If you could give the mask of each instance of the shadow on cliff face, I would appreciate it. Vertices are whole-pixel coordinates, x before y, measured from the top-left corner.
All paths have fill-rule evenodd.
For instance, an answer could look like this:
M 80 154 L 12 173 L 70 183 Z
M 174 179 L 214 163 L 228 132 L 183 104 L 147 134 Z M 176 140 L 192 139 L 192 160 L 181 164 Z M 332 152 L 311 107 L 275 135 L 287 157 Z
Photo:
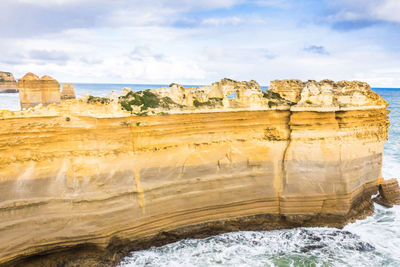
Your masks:
M 204 223 L 185 227 L 166 232 L 162 232 L 150 238 L 138 240 L 121 239 L 117 237 L 111 238 L 105 250 L 93 244 L 85 244 L 73 247 L 60 247 L 52 250 L 45 253 L 21 259 L 17 262 L 6 265 L 12 267 L 34 267 L 38 266 L 49 267 L 58 266 L 62 267 L 89 266 L 93 267 L 108 266 L 116 266 L 132 251 L 147 249 L 151 247 L 158 247 L 184 239 L 195 238 L 193 239 L 203 238 L 229 232 L 233 232 L 250 230 L 254 231 L 263 230 L 289 229 L 299 227 L 331 227 L 342 228 L 347 222 L 362 218 L 373 213 L 373 206 L 370 195 L 358 199 L 348 216 L 328 215 L 317 215 L 311 218 L 307 218 L 299 216 L 288 218 L 284 216 L 265 214 L 239 218 L 229 220 Z M 304 234 L 304 238 L 317 243 L 319 237 L 315 236 L 310 232 L 306 230 L 301 230 L 299 234 Z M 305 252 L 324 248 L 319 245 L 311 244 L 302 248 Z M 373 247 L 362 246 L 355 250 L 364 250 L 373 249 Z

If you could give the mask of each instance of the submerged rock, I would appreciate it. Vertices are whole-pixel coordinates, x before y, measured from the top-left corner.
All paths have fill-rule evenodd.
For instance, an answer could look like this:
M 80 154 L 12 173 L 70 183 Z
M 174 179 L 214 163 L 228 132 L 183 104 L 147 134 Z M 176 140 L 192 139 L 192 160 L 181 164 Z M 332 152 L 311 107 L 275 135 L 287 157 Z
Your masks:
M 398 180 L 394 178 L 391 179 L 383 181 L 383 183 L 379 185 L 379 193 L 377 197 L 373 198 L 373 201 L 381 205 L 390 208 L 394 206 L 392 205 L 400 205 L 400 192 L 399 187 Z

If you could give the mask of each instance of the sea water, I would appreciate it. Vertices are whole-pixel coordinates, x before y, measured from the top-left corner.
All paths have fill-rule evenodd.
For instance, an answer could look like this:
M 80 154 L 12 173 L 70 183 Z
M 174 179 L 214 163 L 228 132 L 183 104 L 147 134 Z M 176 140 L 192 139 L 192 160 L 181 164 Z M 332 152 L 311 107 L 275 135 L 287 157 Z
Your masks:
M 400 266 L 400 205 L 387 209 L 375 204 L 375 213 L 367 218 L 348 225 L 341 230 L 333 228 L 302 228 L 287 230 L 265 231 L 246 231 L 223 234 L 202 239 L 187 239 L 160 247 L 155 247 L 145 250 L 133 252 L 120 263 L 121 267 L 144 266 L 277 266 Z M 389 102 L 390 118 L 389 138 L 385 145 L 383 160 L 383 174 L 384 178 L 400 177 L 400 89 L 376 88 L 374 90 Z M 110 84 L 74 84 L 77 95 L 89 94 L 104 97 L 113 90 L 120 92 L 123 87 L 129 87 L 135 90 L 151 89 L 160 87 L 164 85 Z M 0 94 L 0 109 L 19 110 L 18 94 Z

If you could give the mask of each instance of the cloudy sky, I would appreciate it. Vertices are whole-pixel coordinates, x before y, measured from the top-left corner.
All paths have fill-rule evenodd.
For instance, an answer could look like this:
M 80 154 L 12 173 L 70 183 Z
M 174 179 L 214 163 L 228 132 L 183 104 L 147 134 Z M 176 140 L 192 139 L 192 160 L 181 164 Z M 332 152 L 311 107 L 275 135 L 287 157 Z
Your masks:
M 400 0 L 392 0 L 191 0 L 2 0 L 0 12 L 0 70 L 13 72 L 17 79 L 29 71 L 40 75 L 49 74 L 61 82 L 160 83 L 206 84 L 224 77 L 240 80 L 254 79 L 266 86 L 270 80 L 290 78 L 303 79 L 364 80 L 376 87 L 400 87 Z

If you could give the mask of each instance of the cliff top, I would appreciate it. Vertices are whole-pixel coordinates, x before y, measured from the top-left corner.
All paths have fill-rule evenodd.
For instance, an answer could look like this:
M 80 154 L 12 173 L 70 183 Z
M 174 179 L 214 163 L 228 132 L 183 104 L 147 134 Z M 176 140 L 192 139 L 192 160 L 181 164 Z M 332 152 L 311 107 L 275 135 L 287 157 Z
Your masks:
M 262 91 L 260 85 L 255 81 L 239 81 L 226 78 L 207 86 L 193 87 L 186 88 L 173 82 L 169 87 L 164 87 L 135 92 L 129 88 L 124 88 L 120 96 L 114 91 L 108 96 L 103 98 L 94 96 L 86 95 L 76 100 L 66 100 L 62 103 L 44 107 L 40 105 L 27 110 L 17 111 L 0 111 L 0 117 L 19 116 L 55 116 L 65 114 L 76 114 L 97 117 L 105 117 L 160 115 L 176 113 L 219 112 L 247 110 L 281 110 L 304 111 L 317 111 L 322 112 L 347 110 L 386 108 L 388 105 L 386 101 L 371 89 L 367 83 L 358 81 L 342 81 L 336 82 L 329 80 L 316 81 L 310 80 L 305 82 L 291 79 L 272 81 L 267 91 Z M 28 72 L 19 82 L 38 80 L 38 76 Z M 45 81 L 57 81 L 49 76 L 44 76 L 39 79 Z

